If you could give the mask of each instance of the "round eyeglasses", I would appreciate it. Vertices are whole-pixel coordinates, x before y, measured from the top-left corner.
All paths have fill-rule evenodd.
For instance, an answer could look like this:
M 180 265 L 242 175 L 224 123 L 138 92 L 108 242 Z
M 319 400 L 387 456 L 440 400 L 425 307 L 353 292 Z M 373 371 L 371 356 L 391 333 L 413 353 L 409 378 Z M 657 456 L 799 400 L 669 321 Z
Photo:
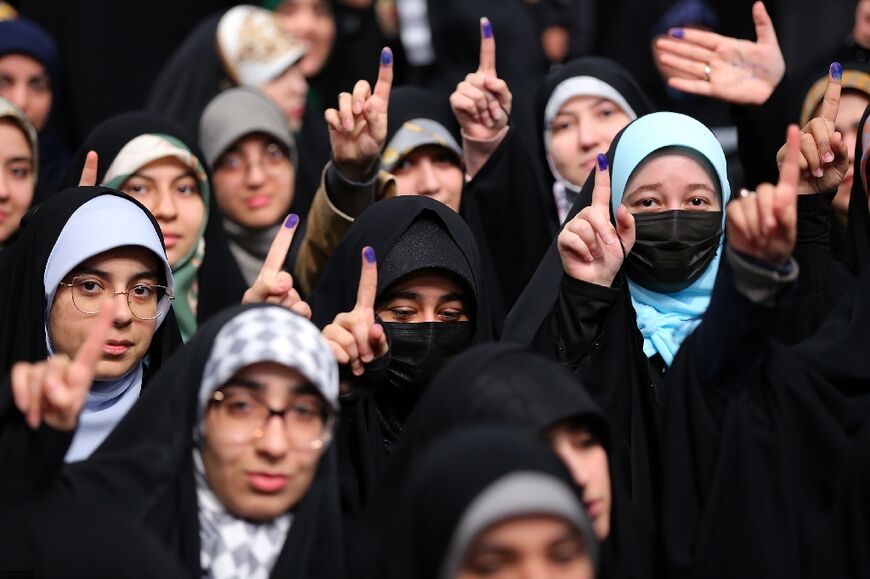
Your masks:
M 125 295 L 127 303 L 133 316 L 141 320 L 152 320 L 157 318 L 167 311 L 174 297 L 171 292 L 166 286 L 151 284 L 134 284 L 128 287 L 127 291 L 118 292 L 106 287 L 106 281 L 97 278 L 86 276 L 74 276 L 70 282 L 60 282 L 59 285 L 69 287 L 71 291 L 73 304 L 80 312 L 90 315 L 97 314 L 105 303 L 119 295 Z
M 247 443 L 264 437 L 268 421 L 275 416 L 283 418 L 287 439 L 291 447 L 300 450 L 319 450 L 325 447 L 331 439 L 334 420 L 334 414 L 329 407 L 315 396 L 309 394 L 291 395 L 286 406 L 282 409 L 272 409 L 258 393 L 248 388 L 238 387 L 225 387 L 213 392 L 210 403 L 214 410 L 213 423 L 221 438 L 237 443 Z

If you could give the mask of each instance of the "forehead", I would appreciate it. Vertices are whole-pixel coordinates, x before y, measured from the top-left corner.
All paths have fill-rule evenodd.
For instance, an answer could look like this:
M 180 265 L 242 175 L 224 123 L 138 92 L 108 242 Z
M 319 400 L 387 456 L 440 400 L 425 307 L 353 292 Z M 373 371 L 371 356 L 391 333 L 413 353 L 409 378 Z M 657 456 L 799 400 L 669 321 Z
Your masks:
M 125 246 L 106 251 L 88 259 L 74 267 L 71 271 L 88 268 L 97 269 L 110 273 L 119 273 L 123 270 L 135 269 L 137 273 L 143 271 L 152 271 L 158 274 L 161 270 L 161 262 L 151 251 L 143 247 L 131 246 Z
M 0 57 L 0 71 L 7 74 L 14 73 L 25 75 L 47 75 L 46 69 L 39 61 L 29 56 L 22 54 L 7 54 Z
M 271 143 L 279 143 L 278 139 L 266 133 L 260 132 L 253 132 L 245 135 L 228 147 L 227 152 L 235 151 L 244 153 L 250 151 L 262 149 Z
M 231 383 L 235 380 L 240 379 L 255 383 L 264 390 L 281 390 L 292 389 L 298 386 L 310 384 L 309 380 L 298 370 L 276 362 L 266 361 L 248 365 L 236 371 L 226 383 Z
M 389 286 L 383 293 L 411 292 L 423 295 L 441 295 L 451 293 L 464 293 L 463 288 L 453 275 L 445 271 L 431 270 L 423 270 L 425 271 L 416 272 L 398 280 Z
M 485 530 L 477 537 L 478 542 L 495 543 L 522 551 L 529 550 L 539 543 L 557 540 L 567 535 L 577 533 L 572 524 L 565 520 L 555 516 L 530 514 L 513 517 L 496 523 Z
M 697 159 L 689 154 L 670 150 L 662 152 L 654 153 L 646 158 L 633 172 L 626 187 L 627 192 L 634 186 L 642 185 L 648 182 L 686 182 L 707 184 L 714 188 L 713 178 Z
M 403 159 L 413 161 L 418 161 L 424 159 L 440 159 L 445 155 L 449 155 L 451 159 L 456 159 L 458 165 L 458 160 L 454 151 L 444 146 L 437 144 L 424 144 L 413 149 L 405 155 L 404 154 Z
M 31 157 L 31 152 L 29 144 L 23 132 L 17 124 L 9 118 L 4 117 L 0 119 L 0 151 L 17 156 L 27 157 Z
M 608 98 L 591 95 L 577 95 L 566 101 L 559 110 L 558 114 L 577 114 L 602 105 L 607 105 L 615 107 L 619 111 L 624 112 L 622 108 L 616 103 Z

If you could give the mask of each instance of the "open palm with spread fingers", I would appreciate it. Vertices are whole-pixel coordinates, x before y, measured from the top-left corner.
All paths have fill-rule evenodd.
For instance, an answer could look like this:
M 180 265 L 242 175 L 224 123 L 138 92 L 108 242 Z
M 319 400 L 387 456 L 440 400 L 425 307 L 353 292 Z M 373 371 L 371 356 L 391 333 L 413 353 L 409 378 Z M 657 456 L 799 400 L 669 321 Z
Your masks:
M 459 83 L 450 97 L 451 108 L 464 133 L 471 138 L 482 139 L 492 139 L 508 124 L 512 103 L 512 94 L 506 82 L 498 77 L 495 69 L 496 48 L 492 25 L 487 18 L 481 18 L 481 40 L 479 66 L 476 72 L 468 74 L 464 80 Z
M 342 92 L 339 96 L 338 109 L 332 108 L 326 110 L 324 116 L 328 127 L 334 162 L 339 170 L 349 179 L 360 181 L 374 169 L 386 140 L 387 128 L 387 114 L 393 78 L 393 56 L 389 48 L 383 48 L 380 58 L 380 66 L 377 80 L 373 91 L 367 81 L 361 80 L 356 83 L 352 93 Z
M 842 134 L 834 128 L 838 116 L 841 91 L 842 65 L 835 62 L 830 67 L 826 89 L 818 116 L 810 120 L 800 132 L 800 154 L 798 159 L 800 170 L 799 194 L 816 193 L 836 190 L 845 178 L 849 168 L 849 152 Z M 788 146 L 786 143 L 778 152 L 777 160 L 781 170 Z
M 754 2 L 752 12 L 757 38 L 755 42 L 724 36 L 713 32 L 680 27 L 670 31 L 670 38 L 660 38 L 656 41 L 657 57 L 660 64 L 673 73 L 668 80 L 669 87 L 688 93 L 717 98 L 731 103 L 760 105 L 765 103 L 784 76 L 785 63 L 772 22 L 762 2 Z
M 261 269 L 254 283 L 244 294 L 242 303 L 269 303 L 282 306 L 309 319 L 311 315 L 311 309 L 294 288 L 292 276 L 283 269 L 286 258 L 291 246 L 299 221 L 298 215 L 289 214 L 275 237 Z
M 800 132 L 795 124 L 788 127 L 786 150 L 781 169 L 778 185 L 763 184 L 758 187 L 757 191 L 734 199 L 727 206 L 727 230 L 728 242 L 733 249 L 756 258 L 775 266 L 784 266 L 788 261 L 795 247 L 797 228 L 797 199 L 800 168 L 799 161 L 801 152 L 800 141 Z
M 365 372 L 364 365 L 386 354 L 389 348 L 383 326 L 375 321 L 375 302 L 377 294 L 377 266 L 374 248 L 364 247 L 362 253 L 362 263 L 356 303 L 352 311 L 338 314 L 333 322 L 323 329 L 322 334 L 333 351 L 339 364 L 344 365 L 350 364 L 353 375 L 360 376 Z
M 114 321 L 115 303 L 109 300 L 102 308 L 89 336 L 76 353 L 73 359 L 64 354 L 58 354 L 38 363 L 18 362 L 13 366 L 11 375 L 13 398 L 16 406 L 25 416 L 27 424 L 36 430 L 43 422 L 54 429 L 69 432 L 76 428 L 79 415 L 84 405 L 94 379 L 97 365 L 102 358 L 103 348 Z
M 558 236 L 557 245 L 565 272 L 575 279 L 608 287 L 612 284 L 623 263 L 625 255 L 630 252 L 636 239 L 634 218 L 622 204 L 618 207 L 616 215 L 616 227 L 611 223 L 610 216 L 611 193 L 607 157 L 599 154 L 591 205 L 582 210 L 570 221 L 566 224 Z

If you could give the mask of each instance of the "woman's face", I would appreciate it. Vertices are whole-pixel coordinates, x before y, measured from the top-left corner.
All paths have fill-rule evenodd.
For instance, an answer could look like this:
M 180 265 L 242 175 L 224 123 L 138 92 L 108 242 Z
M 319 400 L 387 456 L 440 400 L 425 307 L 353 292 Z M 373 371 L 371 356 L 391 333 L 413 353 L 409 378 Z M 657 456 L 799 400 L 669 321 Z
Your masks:
M 0 96 L 10 101 L 24 113 L 38 131 L 43 129 L 47 121 L 51 108 L 53 97 L 51 89 L 51 80 L 45 68 L 37 61 L 31 57 L 20 54 L 8 54 L 0 57 Z
M 376 307 L 376 313 L 385 322 L 415 323 L 420 322 L 469 322 L 469 297 L 466 291 L 448 276 L 438 273 L 422 271 L 408 276 L 387 288 L 379 298 Z
M 307 51 L 299 63 L 299 67 L 302 73 L 306 78 L 310 78 L 320 72 L 327 60 L 331 52 L 336 33 L 335 21 L 330 4 L 327 0 L 286 0 L 275 9 L 275 15 L 282 28 L 288 32 L 296 39 L 307 45 Z
M 550 444 L 565 464 L 577 485 L 581 488 L 583 503 L 599 541 L 609 536 L 612 495 L 609 466 L 607 454 L 599 439 L 587 428 L 567 425 L 557 427 L 547 434 Z
M 320 421 L 321 426 L 326 427 L 322 412 L 326 402 L 298 371 L 273 362 L 264 362 L 247 366 L 236 373 L 220 390 L 225 398 L 219 404 L 211 403 L 205 413 L 201 453 L 209 486 L 220 501 L 235 516 L 257 521 L 271 520 L 285 513 L 300 501 L 311 486 L 322 451 L 313 444 L 300 445 L 300 436 L 315 426 L 311 421 Z M 259 419 L 255 408 L 259 405 L 261 409 L 286 410 L 283 419 L 267 412 Z
M 97 291 L 115 293 L 115 312 L 113 324 L 103 348 L 101 360 L 96 364 L 95 380 L 112 380 L 123 376 L 143 359 L 149 349 L 157 324 L 157 319 L 145 320 L 134 317 L 128 303 L 128 296 L 120 293 L 134 291 L 134 286 L 147 285 L 161 285 L 163 266 L 154 254 L 145 248 L 130 246 L 106 251 L 77 265 L 62 281 L 69 284 L 75 280 L 82 283 L 82 289 L 93 295 Z M 73 300 L 73 289 L 64 285 L 59 285 L 49 312 L 49 332 L 53 351 L 73 358 L 91 333 L 98 315 L 83 313 Z
M 215 164 L 213 175 L 215 199 L 224 215 L 234 222 L 251 229 L 261 229 L 273 226 L 286 216 L 293 201 L 295 186 L 295 170 L 284 147 L 269 135 L 256 133 L 243 137 L 222 154 Z
M 564 104 L 550 125 L 548 152 L 558 173 L 565 179 L 576 186 L 582 186 L 594 168 L 597 154 L 607 152 L 614 138 L 631 120 L 628 114 L 614 102 L 605 98 L 590 96 L 579 96 L 571 99 Z
M 298 62 L 289 68 L 278 77 L 259 87 L 263 94 L 269 98 L 283 113 L 291 132 L 296 133 L 301 129 L 309 86 Z
M 626 185 L 622 203 L 631 213 L 651 213 L 675 210 L 702 211 L 721 211 L 722 207 L 720 196 L 709 173 L 694 159 L 686 155 L 675 153 L 665 153 L 651 156 L 637 168 Z
M 32 153 L 27 138 L 17 125 L 7 120 L 0 120 L 0 246 L 4 243 L 17 231 L 21 219 L 30 206 L 36 180 Z
M 199 240 L 199 235 L 205 219 L 205 206 L 199 186 L 193 172 L 178 159 L 171 157 L 167 157 L 152 162 L 140 168 L 121 185 L 120 190 L 135 198 L 147 208 L 157 220 L 164 238 L 170 266 L 174 268 L 180 260 L 189 254 Z
M 595 575 L 594 566 L 580 532 L 565 520 L 551 516 L 522 516 L 495 524 L 478 535 L 466 553 L 456 579 L 475 579 L 483 577 L 490 579 L 593 579 Z
M 414 149 L 398 162 L 392 172 L 395 178 L 399 195 L 418 195 L 427 196 L 443 203 L 456 212 L 459 212 L 464 182 L 464 173 L 454 153 L 445 147 L 438 145 L 424 145 Z

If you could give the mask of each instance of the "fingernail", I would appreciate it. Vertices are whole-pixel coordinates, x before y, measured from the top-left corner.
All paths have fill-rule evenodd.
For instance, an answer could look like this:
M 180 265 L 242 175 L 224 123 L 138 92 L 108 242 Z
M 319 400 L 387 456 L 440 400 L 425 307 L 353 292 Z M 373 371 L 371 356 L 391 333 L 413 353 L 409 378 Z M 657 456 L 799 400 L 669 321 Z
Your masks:
M 608 160 L 606 154 L 597 154 L 597 163 L 600 171 L 606 171 L 608 168 Z
M 842 79 L 843 69 L 842 65 L 838 62 L 833 62 L 830 67 L 830 73 L 833 78 L 838 80 Z
M 671 29 L 670 34 L 671 36 L 679 39 L 684 38 L 685 33 L 684 29 L 681 28 Z
M 371 247 L 365 247 L 363 251 L 364 256 L 365 260 L 369 263 L 375 263 L 376 257 L 375 250 Z
M 828 163 L 832 162 L 834 159 L 834 154 L 831 152 L 826 152 L 823 156 L 823 162 Z
M 484 19 L 482 24 L 482 28 L 483 34 L 485 38 L 492 38 L 493 32 L 492 25 L 488 19 Z
M 380 58 L 382 66 L 387 66 L 392 64 L 393 60 L 393 56 L 391 50 L 388 48 L 384 48 L 381 53 L 381 58 Z
M 290 229 L 295 228 L 299 221 L 299 215 L 290 213 L 287 217 L 284 223 L 284 227 Z
M 813 174 L 816 178 L 820 178 L 823 177 L 824 173 L 823 169 L 819 168 L 818 168 L 814 170 Z

